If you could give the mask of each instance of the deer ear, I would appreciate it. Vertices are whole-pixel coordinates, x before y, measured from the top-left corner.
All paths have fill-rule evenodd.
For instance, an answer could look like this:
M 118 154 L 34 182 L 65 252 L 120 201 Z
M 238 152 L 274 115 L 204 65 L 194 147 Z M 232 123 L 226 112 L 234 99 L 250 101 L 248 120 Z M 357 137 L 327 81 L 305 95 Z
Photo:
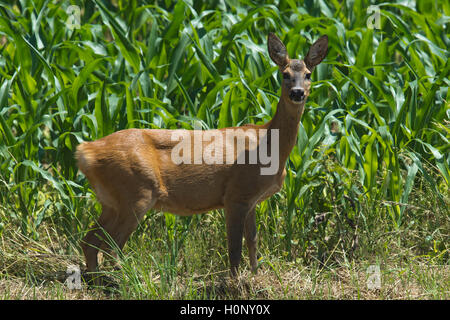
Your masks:
M 268 48 L 269 54 L 271 58 L 277 65 L 281 67 L 285 67 L 288 63 L 289 59 L 286 47 L 276 35 L 272 33 L 269 33 L 268 38 Z
M 323 35 L 325 36 L 320 37 L 310 48 L 304 60 L 305 63 L 307 68 L 312 72 L 315 66 L 319 64 L 325 57 L 327 55 L 328 45 L 328 39 L 327 35 Z

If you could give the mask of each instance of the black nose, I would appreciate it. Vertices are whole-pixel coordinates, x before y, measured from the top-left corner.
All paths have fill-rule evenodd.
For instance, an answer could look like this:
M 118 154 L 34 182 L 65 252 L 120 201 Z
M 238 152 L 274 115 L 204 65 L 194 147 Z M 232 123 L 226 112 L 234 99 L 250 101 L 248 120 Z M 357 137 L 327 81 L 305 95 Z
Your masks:
M 303 99 L 304 97 L 304 90 L 301 88 L 292 88 L 290 92 L 290 98 L 294 101 L 299 101 Z

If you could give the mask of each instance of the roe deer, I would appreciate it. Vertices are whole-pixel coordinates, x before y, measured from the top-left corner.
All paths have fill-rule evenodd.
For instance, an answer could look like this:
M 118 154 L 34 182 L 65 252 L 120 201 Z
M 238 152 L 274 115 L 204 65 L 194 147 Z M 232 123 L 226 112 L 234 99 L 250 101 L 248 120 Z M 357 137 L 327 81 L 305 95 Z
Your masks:
M 268 51 L 271 58 L 278 66 L 283 76 L 281 95 L 276 112 L 272 120 L 263 125 L 246 125 L 241 127 L 202 131 L 151 129 L 130 129 L 119 131 L 92 142 L 85 142 L 78 146 L 76 154 L 79 168 L 90 182 L 102 207 L 102 213 L 94 228 L 87 233 L 81 244 L 86 260 L 87 272 L 96 271 L 98 264 L 97 257 L 98 249 L 112 251 L 106 241 L 105 231 L 121 250 L 145 213 L 151 208 L 181 215 L 191 215 L 221 208 L 225 208 L 226 226 L 231 276 L 236 276 L 240 262 L 243 235 L 248 246 L 251 268 L 256 273 L 257 263 L 256 249 L 257 241 L 257 232 L 255 218 L 255 206 L 281 189 L 286 173 L 285 164 L 295 143 L 306 99 L 310 92 L 310 77 L 313 70 L 326 56 L 328 47 L 328 36 L 322 36 L 311 46 L 304 60 L 289 59 L 285 45 L 271 32 L 268 36 Z M 231 155 L 232 161 L 221 162 L 234 143 L 227 140 L 223 145 L 215 144 L 216 161 L 201 159 L 190 164 L 173 161 L 174 150 L 181 141 L 172 138 L 179 133 L 187 139 L 189 147 L 177 155 L 187 156 L 195 154 L 195 137 L 201 137 L 201 146 L 208 147 L 212 135 L 218 140 L 226 139 L 226 130 L 236 132 L 235 137 L 245 139 L 245 148 L 241 152 L 234 150 Z M 263 168 L 267 168 L 267 163 L 242 163 L 239 159 L 251 156 L 250 139 L 253 143 L 253 151 L 266 147 L 281 165 L 269 174 L 261 174 Z M 249 131 L 266 133 L 264 137 L 250 137 Z

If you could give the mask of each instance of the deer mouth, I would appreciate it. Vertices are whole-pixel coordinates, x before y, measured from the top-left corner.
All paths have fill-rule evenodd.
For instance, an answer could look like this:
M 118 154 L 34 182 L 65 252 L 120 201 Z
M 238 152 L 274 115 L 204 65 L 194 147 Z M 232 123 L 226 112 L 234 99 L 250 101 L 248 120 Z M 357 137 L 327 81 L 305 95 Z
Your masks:
M 304 90 L 298 90 L 300 89 L 294 90 L 296 89 L 292 90 L 291 91 L 289 95 L 289 99 L 290 97 L 291 101 L 298 104 L 303 102 L 305 99 L 305 97 Z
M 305 100 L 305 96 L 301 96 L 303 97 L 290 97 L 291 101 L 295 104 L 300 104 L 304 102 Z

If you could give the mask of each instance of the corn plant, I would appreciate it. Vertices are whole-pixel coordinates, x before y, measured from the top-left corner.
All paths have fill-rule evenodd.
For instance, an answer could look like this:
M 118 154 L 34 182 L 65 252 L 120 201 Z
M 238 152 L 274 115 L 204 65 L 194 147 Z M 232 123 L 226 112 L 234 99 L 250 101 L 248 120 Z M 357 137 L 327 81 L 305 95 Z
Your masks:
M 78 241 L 99 206 L 92 204 L 92 193 L 84 177 L 78 174 L 73 155 L 76 147 L 82 140 L 94 140 L 124 128 L 192 128 L 197 121 L 206 129 L 266 122 L 273 116 L 280 91 L 280 79 L 266 52 L 266 40 L 268 32 L 276 32 L 287 45 L 290 56 L 299 51 L 304 54 L 310 43 L 321 35 L 328 35 L 330 47 L 327 59 L 313 73 L 313 88 L 298 136 L 297 144 L 288 161 L 288 171 L 283 192 L 259 206 L 259 219 L 270 232 L 281 239 L 283 252 L 289 257 L 306 256 L 307 248 L 313 245 L 321 252 L 330 252 L 338 241 L 351 247 L 357 225 L 380 218 L 361 210 L 362 202 L 372 209 L 383 207 L 383 219 L 388 219 L 393 230 L 405 225 L 405 209 L 419 180 L 425 181 L 442 207 L 448 206 L 449 164 L 449 48 L 448 21 L 450 6 L 447 1 L 378 3 L 366 0 L 344 1 L 267 1 L 263 3 L 228 1 L 122 1 L 88 0 L 84 1 L 16 0 L 0 2 L 0 210 L 3 224 L 17 225 L 23 233 L 38 237 L 38 229 L 43 221 L 57 221 L 64 231 Z M 167 218 L 167 245 L 175 259 L 183 243 L 173 238 L 179 218 Z M 376 5 L 379 15 L 379 27 L 368 27 L 368 5 Z

